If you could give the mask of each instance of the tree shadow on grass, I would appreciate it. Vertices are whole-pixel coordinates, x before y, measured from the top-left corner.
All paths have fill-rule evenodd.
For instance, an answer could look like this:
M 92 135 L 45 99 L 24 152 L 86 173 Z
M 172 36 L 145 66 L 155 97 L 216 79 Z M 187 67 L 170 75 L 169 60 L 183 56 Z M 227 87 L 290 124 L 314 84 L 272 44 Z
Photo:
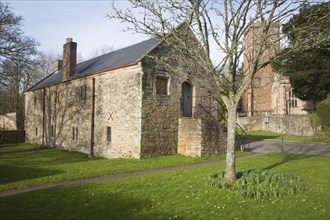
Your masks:
M 48 148 L 43 146 L 36 146 L 36 147 L 24 149 L 20 148 L 16 148 L 16 149 L 13 147 L 11 147 L 12 149 L 5 151 L 1 151 L 1 157 L 6 157 L 6 155 L 11 155 L 16 154 L 27 153 L 31 152 L 36 153 L 42 151 L 46 151 L 51 149 L 52 148 Z M 16 150 L 13 150 L 14 149 Z
M 47 190 L 40 192 L 36 192 L 3 198 L 0 202 L 1 206 L 1 211 L 3 219 L 126 219 L 168 219 L 175 214 L 168 213 L 164 210 L 157 209 L 157 202 L 153 202 L 153 198 L 142 198 L 137 195 L 134 196 L 134 191 L 129 191 L 118 192 L 116 188 L 112 188 L 111 185 L 105 184 L 108 188 L 96 185 L 95 191 L 90 185 L 88 187 L 80 186 L 57 189 Z
M 63 173 L 64 172 L 59 170 L 53 169 L 37 168 L 32 165 L 12 165 L 6 164 L 1 166 L 0 184 L 4 184 L 16 182 L 32 179 L 34 179 L 42 177 L 55 175 Z
M 315 157 L 315 156 L 304 154 L 285 153 L 280 154 L 283 155 L 283 159 L 280 161 L 264 168 L 265 169 L 272 169 L 278 166 L 282 165 L 291 161 L 299 160 L 303 159 L 312 158 L 310 157 Z

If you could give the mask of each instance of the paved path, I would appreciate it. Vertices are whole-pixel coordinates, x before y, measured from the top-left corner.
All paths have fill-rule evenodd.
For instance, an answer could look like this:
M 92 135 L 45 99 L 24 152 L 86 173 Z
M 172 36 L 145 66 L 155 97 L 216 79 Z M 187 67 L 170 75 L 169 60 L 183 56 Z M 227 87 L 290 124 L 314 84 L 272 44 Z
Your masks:
M 330 156 L 330 144 L 328 143 L 314 143 L 296 142 L 284 141 L 283 144 L 283 151 L 285 152 L 301 154 L 316 155 L 326 156 Z M 281 141 L 269 140 L 263 140 L 265 141 L 260 141 L 250 142 L 249 147 L 249 148 L 253 153 L 262 154 L 274 152 L 281 152 L 281 145 L 282 145 Z
M 172 167 L 156 169 L 152 170 L 138 171 L 129 173 L 125 173 L 99 177 L 84 179 L 70 181 L 66 181 L 55 183 L 39 186 L 34 186 L 29 188 L 23 189 L 17 189 L 0 192 L 0 197 L 3 197 L 30 192 L 47 189 L 56 188 L 67 186 L 78 185 L 98 182 L 129 177 L 158 173 L 184 169 L 197 167 L 224 162 L 226 160 L 218 160 L 216 161 L 209 161 L 201 163 L 195 164 Z M 330 144 L 312 143 L 291 142 L 285 141 L 283 145 L 284 151 L 294 153 L 315 155 L 330 156 Z M 263 141 L 257 141 L 249 143 L 249 148 L 253 154 L 237 158 L 239 160 L 260 155 L 261 154 L 269 153 L 274 152 L 281 152 L 281 141 L 265 140 Z
M 225 162 L 224 158 L 223 160 L 210 161 L 194 164 L 185 165 L 172 167 L 162 168 L 150 170 L 138 171 L 128 173 L 124 173 L 105 176 L 91 178 L 60 182 L 56 183 L 46 184 L 48 185 L 34 186 L 29 188 L 21 189 L 16 189 L 0 192 L 0 198 L 3 197 L 19 194 L 47 189 L 64 187 L 65 186 L 79 185 L 104 181 L 118 179 L 127 177 L 131 177 L 150 174 L 157 173 L 179 170 L 190 168 L 198 167 Z M 256 153 L 251 155 L 239 157 L 237 160 L 258 156 L 259 154 Z

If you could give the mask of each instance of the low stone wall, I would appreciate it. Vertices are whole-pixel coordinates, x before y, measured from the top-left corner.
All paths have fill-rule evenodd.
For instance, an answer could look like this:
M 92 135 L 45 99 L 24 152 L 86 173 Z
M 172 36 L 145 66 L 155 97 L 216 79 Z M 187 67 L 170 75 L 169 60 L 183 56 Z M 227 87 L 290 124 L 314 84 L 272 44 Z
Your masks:
M 253 131 L 262 130 L 263 118 L 261 117 L 238 117 L 237 119 L 237 123 L 246 131 Z
M 0 144 L 20 143 L 25 142 L 25 131 L 23 130 L 0 130 Z
M 180 118 L 179 120 L 178 137 L 178 153 L 181 154 L 188 156 L 196 157 L 200 157 L 201 155 L 201 149 L 202 133 L 201 131 L 202 123 L 201 119 L 184 118 Z
M 227 129 L 224 125 L 212 120 L 202 120 L 202 150 L 201 155 L 204 156 L 210 156 L 221 153 L 225 152 L 226 148 L 227 134 Z
M 226 128 L 222 125 L 215 121 L 211 120 L 206 120 L 187 118 L 179 118 L 178 141 L 178 153 L 183 155 L 196 157 L 197 156 L 210 156 L 216 154 L 221 153 L 225 151 L 226 141 Z
M 298 117 L 298 118 L 287 116 L 269 116 L 268 119 L 265 117 L 238 117 L 237 120 L 238 124 L 246 131 L 251 131 L 260 130 L 286 134 L 292 135 L 305 136 L 314 136 L 314 131 L 311 125 L 310 118 L 308 117 Z
M 17 129 L 16 122 L 16 114 L 14 111 L 13 113 L 9 113 L 5 115 L 0 115 L 0 129 L 5 130 L 15 130 Z

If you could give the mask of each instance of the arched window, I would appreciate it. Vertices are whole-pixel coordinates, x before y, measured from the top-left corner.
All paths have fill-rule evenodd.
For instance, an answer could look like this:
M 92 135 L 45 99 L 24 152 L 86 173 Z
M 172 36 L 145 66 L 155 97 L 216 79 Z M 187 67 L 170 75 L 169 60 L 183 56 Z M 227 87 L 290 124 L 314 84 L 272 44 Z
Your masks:
M 292 88 L 289 92 L 289 103 L 290 107 L 297 107 L 297 99 L 293 92 L 293 90 Z

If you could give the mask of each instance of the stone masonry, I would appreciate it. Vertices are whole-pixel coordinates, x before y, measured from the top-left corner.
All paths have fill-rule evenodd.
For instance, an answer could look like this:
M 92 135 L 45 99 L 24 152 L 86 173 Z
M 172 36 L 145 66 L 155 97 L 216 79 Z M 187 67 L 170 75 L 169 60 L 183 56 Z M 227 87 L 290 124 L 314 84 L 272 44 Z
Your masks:
M 295 97 L 294 97 L 292 89 L 288 78 L 278 73 L 274 72 L 270 64 L 268 64 L 256 73 L 249 89 L 245 93 L 242 98 L 242 110 L 250 116 L 253 115 L 259 115 L 264 116 L 265 114 L 270 115 L 306 114 L 315 107 L 311 102 L 302 101 Z M 261 29 L 260 23 L 254 23 L 245 34 L 245 47 L 243 69 L 245 75 L 249 75 L 251 66 L 255 51 L 258 46 L 258 41 Z M 262 58 L 263 61 L 267 61 L 275 56 L 276 52 L 280 47 L 279 42 L 271 42 L 271 40 L 279 35 L 279 27 L 275 24 L 271 29 L 271 34 L 269 38 L 271 47 L 270 47 L 263 53 Z
M 90 141 L 91 137 L 92 86 L 93 78 L 95 81 L 95 136 L 94 155 L 111 158 L 114 157 L 139 157 L 140 153 L 141 119 L 141 79 L 142 73 L 140 65 L 135 65 L 137 66 L 125 68 L 88 77 L 49 87 L 44 89 L 26 93 L 27 99 L 25 108 L 29 117 L 26 117 L 26 134 L 27 142 L 37 143 L 59 148 L 91 154 L 91 145 Z M 42 135 L 42 118 L 43 113 L 42 109 L 44 93 L 45 105 L 45 131 Z M 106 137 L 106 128 L 111 126 L 112 138 L 111 142 L 107 142 Z M 85 97 L 80 97 L 80 88 L 86 88 Z M 44 142 L 41 141 L 44 134 Z
M 51 84 L 47 86 L 40 86 L 46 82 L 56 80 L 56 74 L 61 73 L 59 68 L 50 76 L 46 78 L 26 93 L 25 111 L 26 141 L 32 143 L 36 143 L 71 151 L 76 151 L 95 156 L 110 158 L 135 158 L 152 157 L 179 153 L 190 156 L 201 156 L 215 154 L 224 151 L 226 133 L 226 129 L 214 118 L 209 117 L 200 107 L 212 92 L 212 84 L 202 80 L 204 75 L 189 58 L 179 51 L 173 50 L 169 44 L 150 40 L 138 45 L 133 45 L 134 50 L 129 47 L 85 62 L 75 68 L 75 59 L 71 59 L 68 54 L 76 55 L 75 49 L 77 45 L 69 37 L 64 47 L 64 59 L 69 59 L 65 62 L 70 68 L 61 82 Z M 75 71 L 83 71 L 96 65 L 105 66 L 100 62 L 112 56 L 116 63 L 123 63 L 123 61 L 115 57 L 118 53 L 124 59 L 131 54 L 123 54 L 126 50 L 132 53 L 143 48 L 143 46 L 152 48 L 147 50 L 148 54 L 142 53 L 135 62 L 102 70 L 81 76 L 76 76 Z M 162 63 L 162 59 L 173 64 L 174 68 L 170 68 Z M 216 103 L 208 102 L 209 107 L 216 107 Z M 69 53 L 65 53 L 66 49 L 73 50 Z M 151 42 L 157 42 L 152 46 L 148 46 Z M 181 69 L 180 75 L 176 72 Z M 113 62 L 110 58 L 107 62 Z

